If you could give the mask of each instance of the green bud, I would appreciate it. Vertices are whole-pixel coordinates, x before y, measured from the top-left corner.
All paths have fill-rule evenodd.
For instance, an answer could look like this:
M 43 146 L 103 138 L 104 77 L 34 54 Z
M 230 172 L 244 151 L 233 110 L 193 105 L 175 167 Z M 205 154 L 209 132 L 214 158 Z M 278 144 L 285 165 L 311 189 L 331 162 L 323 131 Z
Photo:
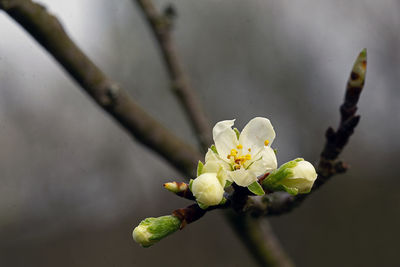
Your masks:
M 267 178 L 263 182 L 263 186 L 271 191 L 285 191 L 293 195 L 304 193 L 309 193 L 317 176 L 315 169 L 312 164 L 308 162 L 301 158 L 297 158 L 284 164 L 278 169 L 269 174 Z
M 153 218 L 154 217 L 144 219 L 133 231 L 132 235 L 135 242 L 139 243 L 143 247 L 149 247 L 156 243 L 163 238 L 173 233 L 179 229 L 181 225 L 181 221 L 175 216 L 172 215 L 162 216 L 163 217 Z

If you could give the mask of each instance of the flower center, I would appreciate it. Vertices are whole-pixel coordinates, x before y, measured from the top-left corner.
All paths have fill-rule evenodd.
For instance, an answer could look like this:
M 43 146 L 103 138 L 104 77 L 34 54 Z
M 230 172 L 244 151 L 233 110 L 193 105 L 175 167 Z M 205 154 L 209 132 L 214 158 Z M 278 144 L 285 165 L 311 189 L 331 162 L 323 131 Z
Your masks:
M 245 167 L 245 163 L 250 160 L 251 160 L 251 156 L 250 154 L 246 154 L 244 155 L 243 151 L 243 147 L 240 143 L 239 145 L 237 145 L 236 149 L 231 149 L 230 155 L 229 153 L 227 156 L 227 157 L 230 161 L 232 167 L 236 170 L 240 169 L 241 167 Z M 249 147 L 248 152 L 252 151 L 251 150 Z

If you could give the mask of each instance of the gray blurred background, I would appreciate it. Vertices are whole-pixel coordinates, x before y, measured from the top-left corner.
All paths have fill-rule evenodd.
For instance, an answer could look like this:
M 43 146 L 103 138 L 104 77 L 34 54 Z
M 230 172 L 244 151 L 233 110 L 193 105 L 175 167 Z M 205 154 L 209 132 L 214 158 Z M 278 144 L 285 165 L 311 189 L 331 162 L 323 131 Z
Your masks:
M 290 214 L 270 219 L 284 247 L 299 266 L 398 266 L 400 207 L 398 164 L 400 153 L 399 73 L 400 67 L 400 2 L 396 0 L 342 0 L 330 1 L 310 0 L 194 1 L 154 1 L 160 8 L 171 2 L 178 8 L 174 37 L 186 69 L 212 122 L 235 118 L 240 130 L 254 116 L 264 116 L 271 119 L 277 134 L 273 147 L 278 149 L 279 164 L 300 156 L 312 162 L 317 162 L 324 140 L 324 132 L 329 125 L 337 126 L 346 81 L 356 56 L 365 46 L 368 50 L 368 67 L 366 85 L 359 103 L 361 121 L 342 156 L 352 167 L 345 175 L 337 176 Z M 145 217 L 164 215 L 189 203 L 163 190 L 162 182 L 184 179 L 162 159 L 133 140 L 85 95 L 48 54 L 5 14 L 0 13 L 0 266 L 188 266 L 257 266 L 218 211 L 207 214 L 204 218 L 148 249 L 140 248 L 131 238 L 131 230 Z M 195 145 L 195 138 L 179 105 L 169 90 L 168 78 L 152 35 L 138 9 L 131 1 L 84 0 L 56 1 L 42 1 L 61 21 L 72 38 L 109 76 L 120 82 L 145 109 L 183 139 Z

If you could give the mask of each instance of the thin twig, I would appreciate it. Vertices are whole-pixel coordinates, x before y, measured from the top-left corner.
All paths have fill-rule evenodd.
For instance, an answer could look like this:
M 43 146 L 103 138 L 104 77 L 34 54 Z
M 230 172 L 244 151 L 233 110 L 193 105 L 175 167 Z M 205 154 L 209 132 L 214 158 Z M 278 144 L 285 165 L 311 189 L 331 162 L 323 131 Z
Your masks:
M 194 89 L 192 88 L 187 76 L 184 71 L 171 36 L 172 22 L 172 17 L 175 13 L 174 9 L 171 5 L 167 10 L 168 14 L 161 14 L 156 8 L 150 0 L 135 0 L 143 12 L 152 31 L 157 41 L 170 77 L 173 91 L 182 105 L 186 112 L 198 138 L 201 146 L 204 151 L 212 144 L 211 129 L 209 122 L 201 105 Z
M 16 0 L 12 1 L 0 0 L 0 8 L 6 12 L 32 35 L 58 62 L 71 76 L 81 87 L 85 91 L 106 111 L 122 126 L 133 136 L 139 141 L 160 155 L 175 167 L 186 175 L 192 177 L 195 172 L 195 167 L 201 156 L 197 151 L 179 139 L 157 121 L 144 111 L 128 94 L 128 92 L 123 89 L 115 82 L 111 80 L 80 50 L 68 36 L 59 22 L 56 18 L 48 13 L 44 7 L 29 0 Z
M 355 114 L 357 110 L 357 104 L 365 82 L 367 63 L 367 56 L 365 48 L 357 58 L 354 64 L 349 78 L 347 84 L 344 101 L 340 108 L 341 118 L 340 123 L 336 131 L 330 126 L 326 132 L 326 142 L 322 151 L 317 168 L 318 177 L 310 194 L 301 195 L 294 197 L 286 193 L 279 192 L 267 195 L 260 201 L 253 201 L 251 206 L 255 214 L 259 214 L 278 215 L 290 211 L 297 206 L 321 186 L 327 182 L 334 175 L 346 172 L 348 165 L 337 159 L 344 148 L 358 123 L 361 117 Z
M 190 189 L 189 190 L 189 185 L 183 182 L 174 182 L 176 181 L 172 182 L 164 183 L 164 188 L 180 197 L 190 200 L 195 200 L 195 198 L 192 193 Z

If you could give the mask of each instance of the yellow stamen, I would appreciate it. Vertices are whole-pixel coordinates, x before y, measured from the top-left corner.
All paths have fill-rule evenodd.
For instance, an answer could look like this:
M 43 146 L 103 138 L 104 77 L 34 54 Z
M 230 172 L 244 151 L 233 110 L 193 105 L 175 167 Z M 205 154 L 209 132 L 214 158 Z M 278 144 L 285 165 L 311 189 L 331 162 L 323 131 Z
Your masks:
M 269 140 L 265 140 L 264 143 L 265 146 L 268 146 L 269 142 Z
M 234 149 L 231 149 L 231 153 L 226 157 L 231 160 L 233 167 L 234 171 L 235 170 L 241 169 L 242 165 L 244 167 L 245 162 L 252 159 L 250 158 L 252 158 L 250 154 L 243 155 L 241 149 L 244 147 L 240 144 L 239 144 L 236 146 L 238 150 Z M 251 150 L 249 147 L 248 151 L 250 152 Z
M 251 152 L 251 148 L 248 148 L 248 151 Z

